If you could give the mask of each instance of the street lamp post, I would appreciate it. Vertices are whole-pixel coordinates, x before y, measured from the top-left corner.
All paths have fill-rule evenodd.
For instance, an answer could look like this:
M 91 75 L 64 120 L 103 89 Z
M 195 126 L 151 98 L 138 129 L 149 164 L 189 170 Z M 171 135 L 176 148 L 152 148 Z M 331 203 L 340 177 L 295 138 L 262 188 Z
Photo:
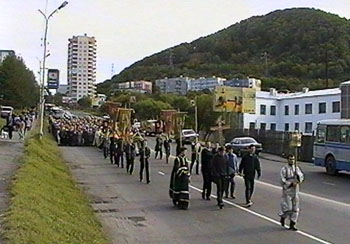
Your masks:
M 191 100 L 191 103 L 193 107 L 194 105 L 195 113 L 195 131 L 198 135 L 198 114 L 197 99 L 197 95 L 194 100 Z M 198 141 L 198 137 L 196 137 L 196 142 Z
M 40 83 L 40 132 L 40 137 L 41 139 L 43 135 L 44 107 L 44 102 L 45 104 L 44 96 L 45 76 L 46 63 L 47 51 L 47 40 L 48 24 L 51 17 L 58 11 L 67 5 L 68 3 L 69 2 L 65 1 L 48 16 L 39 9 L 38 11 L 42 14 L 45 20 L 45 26 L 43 42 L 44 51 L 43 55 L 42 68 L 42 77 Z

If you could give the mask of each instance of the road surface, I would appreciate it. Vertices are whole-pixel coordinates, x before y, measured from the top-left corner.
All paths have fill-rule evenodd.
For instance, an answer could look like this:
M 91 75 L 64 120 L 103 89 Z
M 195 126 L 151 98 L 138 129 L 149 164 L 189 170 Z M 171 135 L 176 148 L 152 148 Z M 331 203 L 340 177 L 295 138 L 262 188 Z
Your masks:
M 263 175 L 256 185 L 256 190 L 253 198 L 254 204 L 251 208 L 247 209 L 241 206 L 244 202 L 244 191 L 243 180 L 237 176 L 237 199 L 225 199 L 225 209 L 219 210 L 213 195 L 212 201 L 202 200 L 200 191 L 202 184 L 202 176 L 193 175 L 191 181 L 191 205 L 189 210 L 185 211 L 174 208 L 168 195 L 169 180 L 172 167 L 172 159 L 170 164 L 165 164 L 164 160 L 154 160 L 154 153 L 151 159 L 151 184 L 139 183 L 139 162 L 137 158 L 135 173 L 131 176 L 126 174 L 125 170 L 110 164 L 108 159 L 104 159 L 101 151 L 92 147 L 62 147 L 62 152 L 70 167 L 75 178 L 91 199 L 93 207 L 100 218 L 105 229 L 109 235 L 112 243 L 256 243 L 349 243 L 350 237 L 350 232 L 346 231 L 350 225 L 350 200 L 349 191 L 350 179 L 347 174 L 340 177 L 329 177 L 323 173 L 323 169 L 307 165 L 302 165 L 306 175 L 306 182 L 302 185 L 301 204 L 301 213 L 298 225 L 300 231 L 294 232 L 282 228 L 278 223 L 279 219 L 278 215 L 281 192 L 279 185 L 278 173 L 283 163 L 266 160 L 262 160 Z M 149 145 L 154 148 L 154 139 L 149 139 Z M 213 193 L 217 192 L 213 187 Z

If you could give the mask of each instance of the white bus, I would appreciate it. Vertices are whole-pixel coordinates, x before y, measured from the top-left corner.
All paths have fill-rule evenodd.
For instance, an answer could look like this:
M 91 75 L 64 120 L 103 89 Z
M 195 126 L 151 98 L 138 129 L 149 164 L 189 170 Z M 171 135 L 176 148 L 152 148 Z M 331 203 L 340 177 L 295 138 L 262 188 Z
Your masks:
M 334 175 L 338 173 L 338 171 L 350 171 L 350 119 L 335 119 L 331 120 L 326 120 L 320 121 L 317 125 L 316 139 L 314 143 L 314 148 L 313 157 L 315 165 L 322 166 L 326 168 L 326 172 L 331 175 Z

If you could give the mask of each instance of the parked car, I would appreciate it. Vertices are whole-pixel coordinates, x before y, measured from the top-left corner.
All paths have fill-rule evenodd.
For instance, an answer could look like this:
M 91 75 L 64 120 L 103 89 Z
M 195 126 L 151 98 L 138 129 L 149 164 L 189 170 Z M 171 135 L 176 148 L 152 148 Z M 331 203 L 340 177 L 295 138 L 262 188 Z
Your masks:
M 190 129 L 183 129 L 182 132 L 182 140 L 184 143 L 188 143 L 189 144 L 195 141 L 198 136 L 199 136 L 194 130 Z
M 254 145 L 256 148 L 256 154 L 259 154 L 262 150 L 262 144 L 257 142 L 254 138 L 248 137 L 236 137 L 238 138 L 234 138 L 229 144 L 233 147 L 234 154 L 235 152 L 238 156 L 242 156 L 245 153 L 249 151 L 249 147 L 250 145 Z
M 6 118 L 10 116 L 11 114 L 12 116 L 13 108 L 14 107 L 8 106 L 1 106 L 0 108 L 1 110 L 0 115 L 1 113 L 1 118 Z

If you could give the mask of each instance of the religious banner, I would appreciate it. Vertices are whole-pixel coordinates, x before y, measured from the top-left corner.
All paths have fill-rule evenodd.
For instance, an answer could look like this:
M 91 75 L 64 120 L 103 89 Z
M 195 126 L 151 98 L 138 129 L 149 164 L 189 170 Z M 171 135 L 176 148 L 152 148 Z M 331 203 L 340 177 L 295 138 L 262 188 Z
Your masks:
M 255 113 L 255 107 L 256 89 L 252 88 L 232 87 L 224 86 L 217 86 L 214 92 L 214 106 L 213 110 L 216 112 L 224 112 L 245 113 Z
M 184 128 L 185 122 L 185 118 L 186 112 L 177 112 L 172 115 L 172 127 L 174 130 L 174 134 L 175 134 L 178 139 L 180 134 L 180 133 L 183 128 Z
M 131 116 L 134 111 L 133 109 L 121 108 L 119 108 L 118 111 L 117 116 L 118 130 L 122 137 L 124 137 L 128 136 L 130 130 L 132 125 L 131 120 Z
M 161 118 L 164 124 L 164 133 L 166 133 L 168 135 L 174 134 L 174 129 L 172 121 L 173 117 L 173 114 L 175 114 L 178 112 L 175 110 L 162 110 L 161 113 Z

